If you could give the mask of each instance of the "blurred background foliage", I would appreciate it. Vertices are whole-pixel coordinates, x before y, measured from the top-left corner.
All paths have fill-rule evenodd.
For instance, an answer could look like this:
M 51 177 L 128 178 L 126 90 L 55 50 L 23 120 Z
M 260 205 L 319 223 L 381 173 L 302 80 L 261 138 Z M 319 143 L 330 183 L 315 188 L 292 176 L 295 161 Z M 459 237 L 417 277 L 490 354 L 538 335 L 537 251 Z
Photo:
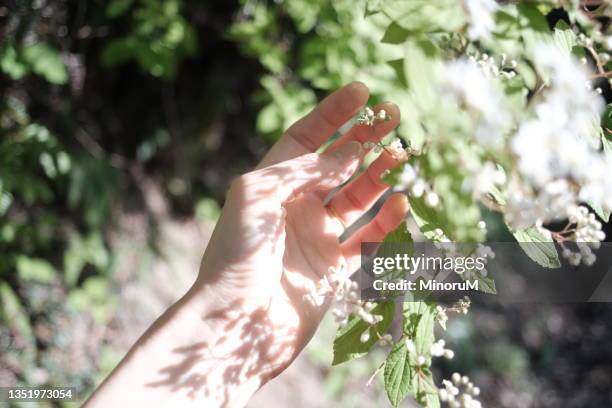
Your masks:
M 0 385 L 75 385 L 85 393 L 115 364 L 124 351 L 99 332 L 131 312 L 121 308 L 122 253 L 132 251 L 140 258 L 137 269 L 147 275 L 151 260 L 160 255 L 161 224 L 168 218 L 214 224 L 229 180 L 252 166 L 288 125 L 308 111 L 326 93 L 352 80 L 362 80 L 372 89 L 372 103 L 388 98 L 402 107 L 409 95 L 400 91 L 393 61 L 404 56 L 393 55 L 393 47 L 379 43 L 387 28 L 375 18 L 362 18 L 369 12 L 365 1 L 292 0 L 288 1 L 86 0 L 10 0 L 0 3 L 0 320 Z M 612 361 L 595 352 L 611 330 L 600 326 L 600 319 L 612 315 L 606 307 L 599 313 L 586 307 L 579 309 L 501 311 L 450 325 L 448 335 L 459 358 L 440 368 L 446 373 L 456 369 L 472 374 L 495 406 L 524 407 L 538 387 L 547 387 L 550 402 L 563 397 L 569 380 L 585 381 L 576 365 L 589 364 L 567 351 L 584 342 L 580 331 L 595 330 L 596 344 L 587 349 L 591 357 Z M 339 405 L 357 406 L 383 398 L 362 386 L 377 366 L 376 358 L 330 369 L 331 339 L 314 342 L 307 354 L 325 381 L 324 394 Z M 584 388 L 587 396 L 605 406 L 611 385 L 608 371 Z M 115 245 L 120 224 L 136 214 L 140 222 L 137 238 Z M 417 142 L 422 131 L 410 110 L 404 111 L 399 135 Z M 448 24 L 449 13 L 440 12 L 424 25 Z M 371 398 L 342 391 L 358 378 L 360 390 Z M 529 325 L 519 328 L 511 317 L 521 313 Z M 563 377 L 565 368 L 572 367 L 572 375 Z M 322 333 L 334 333 L 329 326 Z

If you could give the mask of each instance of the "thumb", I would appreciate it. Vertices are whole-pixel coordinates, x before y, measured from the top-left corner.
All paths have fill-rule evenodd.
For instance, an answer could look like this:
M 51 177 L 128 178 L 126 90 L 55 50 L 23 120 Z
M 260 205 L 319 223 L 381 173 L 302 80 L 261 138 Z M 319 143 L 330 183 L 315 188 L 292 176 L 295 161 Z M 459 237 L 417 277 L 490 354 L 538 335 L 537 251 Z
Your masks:
M 321 154 L 311 153 L 289 160 L 246 174 L 242 177 L 245 189 L 252 197 L 273 194 L 283 203 L 297 195 L 305 192 L 323 189 L 332 189 L 347 180 L 358 168 L 363 151 L 361 143 L 352 141 L 333 151 Z

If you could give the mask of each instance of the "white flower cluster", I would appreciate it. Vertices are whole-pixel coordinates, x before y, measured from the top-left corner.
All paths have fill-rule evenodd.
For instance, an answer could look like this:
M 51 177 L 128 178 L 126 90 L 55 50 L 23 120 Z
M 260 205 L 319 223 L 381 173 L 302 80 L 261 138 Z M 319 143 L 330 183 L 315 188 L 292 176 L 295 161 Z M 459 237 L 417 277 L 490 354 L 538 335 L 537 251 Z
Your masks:
M 473 40 L 485 39 L 488 38 L 495 27 L 495 21 L 494 17 L 495 13 L 499 7 L 495 0 L 465 0 L 464 3 L 469 23 L 468 35 Z
M 492 162 L 486 161 L 481 165 L 477 165 L 469 169 L 472 174 L 472 178 L 466 178 L 462 187 L 467 191 L 472 191 L 473 197 L 479 199 L 484 197 L 491 192 L 494 188 L 502 186 L 506 183 L 507 179 L 505 172 Z
M 595 261 L 596 257 L 592 250 L 600 248 L 600 244 L 605 238 L 605 234 L 602 230 L 602 225 L 596 218 L 594 214 L 590 213 L 586 207 L 582 206 L 572 206 L 567 211 L 569 222 L 569 226 L 566 231 L 563 231 L 559 234 L 566 234 L 561 238 L 564 240 L 570 240 L 576 243 L 578 251 L 574 252 L 565 244 L 561 242 L 563 247 L 562 256 L 567 259 L 571 265 L 577 266 L 582 263 L 588 266 L 592 265 Z
M 600 140 L 593 135 L 602 106 L 602 99 L 596 93 L 585 88 L 583 84 L 588 81 L 588 75 L 584 68 L 573 58 L 552 45 L 541 45 L 535 50 L 536 65 L 550 77 L 550 86 L 546 91 L 545 97 L 535 108 L 536 117 L 521 125 L 511 144 L 512 150 L 518 159 L 518 169 L 523 180 L 516 180 L 509 186 L 506 219 L 513 228 L 524 228 L 552 221 L 565 215 L 568 207 L 585 201 L 606 210 L 612 209 L 612 164 L 598 149 Z
M 340 327 L 344 327 L 348 322 L 350 316 L 355 315 L 371 326 L 362 333 L 360 340 L 364 343 L 369 341 L 371 328 L 376 324 L 383 320 L 383 316 L 371 313 L 376 305 L 371 302 L 365 302 L 359 299 L 358 288 L 357 283 L 351 280 L 345 272 L 345 266 L 342 264 L 340 268 L 330 267 L 327 275 L 322 278 L 317 284 L 315 289 L 310 293 L 305 295 L 305 299 L 313 305 L 319 307 L 323 305 L 328 297 L 333 297 L 334 303 L 332 313 Z M 392 340 L 390 335 L 386 334 L 381 336 L 377 333 L 379 343 L 385 345 L 390 344 Z
M 367 142 L 364 143 L 364 148 L 368 149 L 372 149 L 374 153 L 379 153 L 383 150 L 388 151 L 397 161 L 401 162 L 407 160 L 409 155 L 408 151 L 403 146 L 399 138 L 394 138 L 387 146 L 381 143 Z
M 451 360 L 454 356 L 454 351 L 450 349 L 445 348 L 445 342 L 442 338 L 432 344 L 429 353 L 431 357 L 444 357 Z M 416 355 L 417 351 L 416 346 L 413 340 L 409 338 L 404 341 L 407 350 L 409 354 Z M 424 366 L 427 364 L 428 360 L 427 356 L 423 355 L 418 355 L 415 359 L 417 366 Z
M 391 116 L 387 114 L 385 110 L 380 110 L 376 113 L 369 107 L 365 107 L 363 111 L 357 118 L 357 123 L 369 126 L 374 126 L 377 121 L 386 121 L 391 119 Z
M 433 343 L 430 350 L 430 353 L 432 357 L 443 357 L 447 359 L 452 359 L 454 356 L 454 351 L 445 347 L 445 340 L 441 339 L 439 339 L 439 340 Z
M 418 169 L 409 164 L 405 164 L 397 180 L 395 188 L 396 190 L 401 191 L 408 190 L 411 195 L 416 198 L 424 197 L 424 201 L 427 206 L 431 208 L 434 208 L 438 206 L 440 202 L 440 198 L 433 190 L 429 183 L 428 183 L 418 175 Z
M 480 389 L 473 384 L 467 376 L 462 376 L 458 373 L 453 373 L 451 377 L 452 381 L 447 380 L 443 380 L 444 388 L 439 389 L 439 396 L 441 401 L 447 403 L 450 408 L 481 408 L 482 404 L 476 398 L 480 393 Z
M 461 314 L 467 314 L 472 301 L 466 296 L 459 300 L 454 304 L 449 307 L 447 307 L 440 305 L 436 306 L 436 313 L 435 318 L 443 329 L 446 330 L 446 324 L 448 320 L 448 314 L 449 312 Z
M 447 64 L 444 71 L 445 75 L 441 82 L 442 89 L 449 92 L 451 97 L 458 106 L 464 106 L 476 116 L 478 125 L 474 134 L 475 140 L 485 147 L 496 149 L 503 147 L 504 134 L 511 124 L 511 118 L 504 106 L 504 94 L 498 81 L 486 75 L 478 64 L 466 59 L 458 59 Z
M 515 59 L 508 60 L 507 54 L 501 53 L 499 61 L 485 53 L 483 53 L 477 57 L 473 56 L 469 56 L 469 60 L 480 67 L 486 76 L 499 77 L 505 79 L 510 79 L 516 76 L 516 72 L 514 70 L 518 64 Z

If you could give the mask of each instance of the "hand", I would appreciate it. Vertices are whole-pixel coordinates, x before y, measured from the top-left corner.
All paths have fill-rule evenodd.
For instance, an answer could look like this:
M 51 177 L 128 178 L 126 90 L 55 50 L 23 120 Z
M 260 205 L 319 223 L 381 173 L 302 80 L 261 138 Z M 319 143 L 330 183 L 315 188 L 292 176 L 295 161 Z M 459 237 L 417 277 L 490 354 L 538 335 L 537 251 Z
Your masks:
M 396 165 L 397 161 L 386 150 L 360 175 L 325 200 L 332 190 L 350 178 L 359 166 L 364 153 L 363 142 L 377 142 L 398 125 L 400 114 L 395 105 L 387 103 L 375 107 L 375 111 L 383 109 L 393 118 L 374 126 L 356 125 L 321 154 L 314 153 L 341 126 L 363 108 L 368 98 L 368 89 L 362 83 L 351 83 L 323 100 L 311 113 L 294 124 L 270 151 L 254 171 L 241 176 L 233 182 L 219 221 L 204 255 L 198 279 L 189 293 L 176 307 L 175 315 L 187 314 L 184 319 L 192 322 L 192 334 L 180 337 L 183 344 L 172 349 L 173 363 L 159 367 L 156 378 L 145 385 L 155 388 L 166 388 L 200 404 L 204 401 L 216 406 L 243 406 L 259 387 L 287 367 L 312 337 L 329 304 L 317 308 L 304 298 L 331 267 L 346 265 L 348 272 L 359 267 L 361 242 L 379 242 L 404 219 L 409 204 L 403 194 L 391 195 L 373 220 L 360 228 L 341 243 L 339 239 L 345 229 L 365 213 L 389 188 L 379 180 L 382 173 Z M 178 318 L 167 317 L 159 326 L 177 325 Z

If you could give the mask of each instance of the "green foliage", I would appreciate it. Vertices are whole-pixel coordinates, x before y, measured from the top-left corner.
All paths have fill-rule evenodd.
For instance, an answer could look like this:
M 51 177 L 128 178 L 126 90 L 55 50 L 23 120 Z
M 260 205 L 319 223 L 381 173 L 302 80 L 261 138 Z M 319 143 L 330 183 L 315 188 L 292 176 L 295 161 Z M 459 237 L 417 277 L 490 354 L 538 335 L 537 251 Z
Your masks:
M 55 275 L 55 271 L 53 267 L 50 263 L 43 259 L 30 258 L 26 256 L 21 255 L 16 258 L 16 266 L 19 279 L 26 281 L 32 280 L 44 283 L 49 283 L 53 282 Z
M 551 236 L 543 233 L 535 228 L 531 228 L 526 230 L 521 230 L 513 232 L 514 236 L 519 244 L 530 258 L 542 266 L 549 268 L 557 268 L 561 266 L 556 247 Z
M 422 301 L 409 301 L 404 304 L 404 314 L 403 336 L 394 346 L 385 361 L 384 380 L 388 396 L 393 406 L 397 406 L 406 396 L 411 395 L 422 405 L 426 407 L 439 407 L 438 393 L 429 368 L 431 361 L 424 365 L 417 363 L 417 357 L 428 355 L 434 340 L 434 326 L 435 306 Z M 405 342 L 406 338 L 413 341 L 415 350 L 410 353 Z
M 546 16 L 553 8 L 549 2 L 502 2 L 495 13 L 491 35 L 476 41 L 471 38 L 469 10 L 458 0 L 411 1 L 391 0 L 354 2 L 346 0 L 331 2 L 294 0 L 278 5 L 262 2 L 243 1 L 243 7 L 230 32 L 230 38 L 238 42 L 245 54 L 256 57 L 267 72 L 262 81 L 267 97 L 258 98 L 265 103 L 257 118 L 258 130 L 266 139 L 273 142 L 300 112 L 305 112 L 316 103 L 311 90 L 324 95 L 352 80 L 362 81 L 370 87 L 372 103 L 389 99 L 400 106 L 403 118 L 396 132 L 413 154 L 409 162 L 440 199 L 440 205 L 428 206 L 425 197 L 409 195 L 411 217 L 428 240 L 440 240 L 440 232 L 451 242 L 474 244 L 484 241 L 486 232 L 481 226 L 483 207 L 503 213 L 509 204 L 507 186 L 493 185 L 479 198 L 469 185 L 487 163 L 509 180 L 517 179 L 517 158 L 509 149 L 503 150 L 484 146 L 474 139 L 484 124 L 483 114 L 462 100 L 452 102 L 440 96 L 445 86 L 447 61 L 468 58 L 502 61 L 514 60 L 511 74 L 500 81 L 501 100 L 499 110 L 507 114 L 511 125 L 506 130 L 497 124 L 486 132 L 498 131 L 505 147 L 521 121 L 530 119 L 532 104 L 539 102 L 541 90 L 550 84 L 549 73 L 536 64 L 535 49 L 543 43 L 552 44 L 565 53 L 581 57 L 586 53 L 575 32 L 576 22 L 585 23 L 573 6 L 567 5 L 571 25 L 561 21 L 551 30 Z M 391 402 L 396 406 L 405 396 L 411 396 L 423 404 L 438 406 L 437 394 L 427 392 L 435 389 L 428 366 L 417 368 L 401 339 L 391 350 L 385 366 L 385 384 Z M 532 228 L 512 232 L 529 257 L 545 267 L 559 267 L 560 261 L 552 238 Z M 608 122 L 611 115 L 607 111 L 602 120 L 603 131 L 595 122 L 589 142 L 595 147 L 601 139 L 605 153 L 612 152 Z M 353 352 L 361 356 L 366 348 L 358 342 L 358 332 L 340 331 L 336 344 L 350 334 L 351 341 L 343 344 L 341 361 L 347 361 Z M 424 317 L 423 325 L 433 341 L 433 324 L 426 310 L 407 314 Z M 495 282 L 489 277 L 476 276 L 485 293 L 496 293 Z M 382 180 L 391 185 L 397 185 L 401 167 L 385 175 Z M 396 230 L 388 238 L 410 243 L 412 238 Z M 353 318 L 350 324 L 362 331 L 366 328 Z M 609 214 L 593 207 L 604 220 L 608 220 Z M 430 344 L 430 340 L 419 340 L 425 345 Z
M 192 26 L 181 14 L 181 0 L 112 0 L 107 7 L 107 15 L 110 19 L 127 18 L 131 19 L 130 25 L 131 29 L 125 36 L 112 40 L 106 45 L 101 57 L 104 64 L 111 66 L 118 65 L 134 59 L 141 68 L 154 76 L 169 79 L 174 77 L 177 65 L 181 59 L 194 54 L 197 48 L 197 37 Z
M 347 325 L 338 331 L 333 347 L 334 353 L 332 365 L 336 365 L 365 355 L 374 345 L 388 330 L 393 320 L 395 305 L 393 302 L 384 302 L 376 305 L 372 312 L 374 315 L 382 315 L 384 319 L 371 327 L 359 317 L 355 316 L 351 317 Z M 370 337 L 368 341 L 363 342 L 359 339 L 366 330 L 370 330 Z
M 110 197 L 116 187 L 109 167 L 88 156 L 80 156 L 61 142 L 59 138 L 46 127 L 31 120 L 23 105 L 15 99 L 7 98 L 0 110 L 3 136 L 0 140 L 0 294 L 4 311 L 0 316 L 0 322 L 19 338 L 15 351 L 25 386 L 39 383 L 29 376 L 48 360 L 45 352 L 37 353 L 37 339 L 30 320 L 36 318 L 38 323 L 53 319 L 53 309 L 36 310 L 35 303 L 45 301 L 28 295 L 33 288 L 42 287 L 43 293 L 59 290 L 62 294 L 56 301 L 60 301 L 63 293 L 72 291 L 70 297 L 76 297 L 78 292 L 95 293 L 94 300 L 81 312 L 92 315 L 104 324 L 113 308 L 112 293 L 90 288 L 92 276 L 83 284 L 79 284 L 79 276 L 86 267 L 92 267 L 90 273 L 105 274 L 110 266 L 110 256 L 101 235 L 104 223 L 108 216 Z M 31 71 L 44 76 L 52 83 L 62 78 L 42 68 L 50 68 L 41 63 Z M 44 60 L 46 51 L 30 49 L 30 56 Z M 90 231 L 90 235 L 84 237 L 82 230 Z
M 45 43 L 40 43 L 28 45 L 18 48 L 12 41 L 4 41 L 0 47 L 0 70 L 9 76 L 12 80 L 18 80 L 22 78 L 30 72 L 39 75 L 52 84 L 65 84 L 68 79 L 68 74 L 65 65 L 56 49 Z

